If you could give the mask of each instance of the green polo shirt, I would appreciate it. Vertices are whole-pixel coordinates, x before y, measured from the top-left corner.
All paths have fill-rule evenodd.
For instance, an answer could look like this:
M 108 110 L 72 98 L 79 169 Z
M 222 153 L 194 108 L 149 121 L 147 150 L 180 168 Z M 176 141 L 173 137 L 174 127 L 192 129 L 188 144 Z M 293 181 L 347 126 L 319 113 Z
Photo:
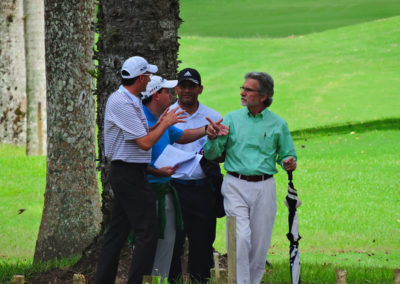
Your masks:
M 254 117 L 248 110 L 248 108 L 244 108 L 227 114 L 222 123 L 229 127 L 229 134 L 225 136 L 220 136 L 213 140 L 207 140 L 204 146 L 204 154 L 207 159 L 215 159 L 221 156 L 224 151 L 226 151 L 226 156 L 224 166 L 227 171 L 235 172 L 245 175 L 250 175 L 273 174 L 277 173 L 276 162 L 282 166 L 282 161 L 292 156 L 297 160 L 296 152 L 294 148 L 293 141 L 287 125 L 286 121 L 266 108 Z

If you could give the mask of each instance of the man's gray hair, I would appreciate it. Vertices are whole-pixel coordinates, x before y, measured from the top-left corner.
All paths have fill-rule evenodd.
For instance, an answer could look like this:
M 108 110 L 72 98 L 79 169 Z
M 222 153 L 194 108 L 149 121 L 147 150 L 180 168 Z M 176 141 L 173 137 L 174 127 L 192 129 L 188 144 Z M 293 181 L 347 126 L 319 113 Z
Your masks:
M 260 94 L 267 94 L 267 98 L 264 102 L 265 107 L 269 107 L 272 104 L 274 91 L 274 83 L 273 79 L 269 74 L 262 72 L 250 72 L 245 75 L 245 79 L 253 79 L 258 81 L 259 83 L 259 90 L 258 90 Z

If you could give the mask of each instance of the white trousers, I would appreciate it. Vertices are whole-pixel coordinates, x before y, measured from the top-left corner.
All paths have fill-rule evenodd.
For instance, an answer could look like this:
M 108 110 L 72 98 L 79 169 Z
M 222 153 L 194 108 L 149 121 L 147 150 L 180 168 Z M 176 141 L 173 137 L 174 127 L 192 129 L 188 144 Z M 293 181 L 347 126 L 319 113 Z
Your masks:
M 272 234 L 273 227 L 277 209 L 276 202 L 276 185 L 273 177 L 264 181 L 254 182 L 249 182 L 226 174 L 221 190 L 224 197 L 224 206 L 227 216 L 236 216 L 236 222 L 237 263 L 237 284 L 256 284 L 260 283 L 265 270 L 265 265 Z
M 164 233 L 164 239 L 158 239 L 157 247 L 153 267 L 152 275 L 157 276 L 162 276 L 162 283 L 164 278 L 168 278 L 173 252 L 175 240 L 176 230 L 175 222 L 176 224 L 175 213 L 175 209 L 172 194 L 168 193 L 165 197 L 166 208 L 166 225 Z

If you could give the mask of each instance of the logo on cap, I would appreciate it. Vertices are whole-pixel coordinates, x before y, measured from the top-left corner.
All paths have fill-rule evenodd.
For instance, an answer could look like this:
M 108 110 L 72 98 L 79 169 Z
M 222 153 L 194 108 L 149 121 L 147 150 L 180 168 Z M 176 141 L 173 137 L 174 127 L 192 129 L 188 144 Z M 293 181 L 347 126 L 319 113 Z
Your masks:
M 193 75 L 189 72 L 191 71 L 187 71 L 184 75 L 185 76 L 191 76 Z

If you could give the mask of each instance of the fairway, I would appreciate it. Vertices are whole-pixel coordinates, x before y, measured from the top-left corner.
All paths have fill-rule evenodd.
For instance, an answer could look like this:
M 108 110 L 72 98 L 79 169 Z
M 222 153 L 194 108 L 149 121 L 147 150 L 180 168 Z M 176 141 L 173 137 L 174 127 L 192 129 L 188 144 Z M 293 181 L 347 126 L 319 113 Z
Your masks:
M 200 72 L 204 89 L 198 100 L 225 116 L 228 112 L 241 108 L 239 87 L 243 84 L 245 72 L 261 71 L 270 73 L 275 81 L 274 101 L 270 109 L 288 122 L 298 155 L 298 168 L 294 173 L 294 182 L 303 204 L 298 211 L 300 220 L 302 281 L 306 283 L 335 283 L 335 268 L 346 268 L 349 272 L 348 283 L 393 283 L 392 269 L 400 267 L 400 99 L 400 0 L 342 0 L 336 1 L 252 0 L 181 0 L 181 17 L 183 21 L 180 29 L 179 70 L 188 67 L 196 68 Z M 27 157 L 23 147 L 0 144 L 0 264 L 32 260 L 42 212 L 46 182 L 46 157 Z M 283 202 L 287 192 L 287 176 L 279 166 L 276 177 L 278 210 L 268 258 L 274 265 L 268 279 L 272 284 L 289 282 L 287 226 L 288 211 Z M 217 235 L 214 248 L 225 254 L 225 218 L 218 219 Z
M 178 57 L 183 61 L 179 68 L 195 66 L 203 76 L 204 92 L 199 98 L 201 102 L 214 108 L 224 115 L 228 112 L 240 107 L 240 88 L 245 72 L 254 71 L 265 71 L 271 74 L 275 81 L 275 94 L 271 110 L 284 117 L 288 122 L 291 130 L 352 122 L 361 122 L 394 117 L 400 117 L 400 100 L 396 99 L 399 95 L 399 82 L 400 66 L 398 59 L 400 55 L 400 16 L 388 19 L 375 21 L 299 37 L 279 39 L 232 39 L 205 37 L 183 37 L 181 41 L 182 47 Z
M 290 35 L 304 35 L 355 24 L 400 15 L 400 5 L 398 0 L 383 0 L 379 1 L 373 0 L 340 0 L 334 1 L 324 0 L 306 1 L 284 0 L 204 0 L 200 1 L 192 0 L 181 0 L 181 17 L 183 21 L 179 31 L 181 36 L 222 37 L 230 38 L 269 37 L 286 37 Z

